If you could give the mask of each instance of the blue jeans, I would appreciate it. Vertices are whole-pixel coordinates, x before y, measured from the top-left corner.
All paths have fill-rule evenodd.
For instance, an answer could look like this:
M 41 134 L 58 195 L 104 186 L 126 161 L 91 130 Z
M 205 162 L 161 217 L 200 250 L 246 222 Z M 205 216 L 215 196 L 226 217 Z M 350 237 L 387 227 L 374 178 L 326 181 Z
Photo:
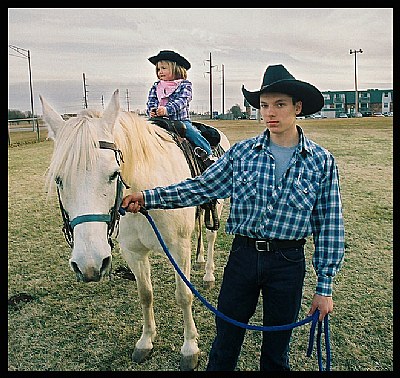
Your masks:
M 191 121 L 185 120 L 186 121 L 181 121 L 185 124 L 186 128 L 186 138 L 196 146 L 200 147 L 206 151 L 208 155 L 212 155 L 212 152 L 211 147 L 208 141 L 203 137 L 201 133 L 196 127 L 192 125 Z
M 263 324 L 267 326 L 290 324 L 296 321 L 300 310 L 305 272 L 305 266 L 304 247 L 286 249 L 270 252 L 258 252 L 253 246 L 249 246 L 245 238 L 236 236 L 232 244 L 231 250 L 227 264 L 225 268 L 218 300 L 218 310 L 231 318 L 241 322 L 248 323 L 256 309 L 260 293 L 263 298 Z M 216 336 L 213 342 L 209 356 L 207 371 L 233 371 L 236 366 L 245 334 L 245 329 L 231 324 L 226 321 L 216 317 Z M 260 369 L 265 371 L 290 370 L 289 363 L 289 346 L 292 330 L 278 331 L 263 332 L 260 362 Z

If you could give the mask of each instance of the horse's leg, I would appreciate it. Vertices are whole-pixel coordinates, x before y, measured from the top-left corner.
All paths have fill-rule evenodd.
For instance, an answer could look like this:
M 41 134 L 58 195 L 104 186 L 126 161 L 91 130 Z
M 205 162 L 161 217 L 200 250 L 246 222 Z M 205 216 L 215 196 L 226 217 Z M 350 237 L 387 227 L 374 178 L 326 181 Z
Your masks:
M 143 323 L 142 334 L 139 340 L 137 342 L 132 357 L 133 362 L 140 363 L 142 362 L 150 355 L 153 348 L 153 344 L 156 334 L 156 327 L 154 315 L 153 300 L 153 291 L 151 279 L 150 262 L 149 263 L 148 253 L 144 254 L 132 253 L 124 253 L 122 249 L 122 254 L 136 278 L 137 288 L 142 310 L 143 318 Z
M 198 347 L 198 334 L 192 313 L 192 306 L 193 296 L 190 290 L 180 277 L 176 271 L 175 273 L 176 289 L 175 293 L 177 304 L 182 308 L 184 324 L 184 342 L 181 348 L 181 355 L 180 370 L 185 371 L 192 371 L 198 366 L 199 362 L 200 351 Z M 171 244 L 171 253 L 174 259 L 182 271 L 186 278 L 190 281 L 191 257 L 191 239 L 184 240 L 180 239 L 177 243 Z

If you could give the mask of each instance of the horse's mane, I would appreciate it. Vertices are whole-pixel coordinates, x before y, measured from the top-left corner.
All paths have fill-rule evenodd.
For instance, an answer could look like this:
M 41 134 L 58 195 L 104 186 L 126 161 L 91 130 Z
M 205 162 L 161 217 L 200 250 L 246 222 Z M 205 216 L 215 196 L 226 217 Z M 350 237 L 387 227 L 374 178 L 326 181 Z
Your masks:
M 175 143 L 170 135 L 162 129 L 150 123 L 147 119 L 130 112 L 121 112 L 119 122 L 117 122 L 114 134 L 116 145 L 122 151 L 124 162 L 122 169 L 122 175 L 127 184 L 131 185 L 133 181 L 133 177 L 144 174 L 149 176 L 149 172 L 156 172 L 160 159 L 165 158 L 166 150 L 166 143 Z
M 47 171 L 47 181 L 49 192 L 51 192 L 52 184 L 58 177 L 63 177 L 67 180 L 73 180 L 75 176 L 70 174 L 80 169 L 90 169 L 94 162 L 97 160 L 99 143 L 97 135 L 96 124 L 90 119 L 101 117 L 101 112 L 95 110 L 85 109 L 78 116 L 68 119 L 60 130 L 56 140 L 55 140 L 53 153 L 51 163 Z
M 102 117 L 102 112 L 86 109 L 74 117 L 67 120 L 60 130 L 55 141 L 51 163 L 47 171 L 47 178 L 48 192 L 51 193 L 52 183 L 59 177 L 63 177 L 68 180 L 73 180 L 75 176 L 70 173 L 80 170 L 90 170 L 93 164 L 97 159 L 99 154 L 98 125 L 93 119 Z M 109 140 L 115 140 L 117 147 L 122 151 L 124 164 L 122 168 L 124 180 L 129 184 L 132 180 L 133 176 L 139 173 L 139 169 L 143 174 L 143 165 L 148 172 L 155 168 L 158 159 L 166 153 L 164 142 L 174 143 L 172 137 L 163 130 L 152 124 L 144 118 L 130 112 L 121 111 L 115 125 L 114 134 L 109 136 Z

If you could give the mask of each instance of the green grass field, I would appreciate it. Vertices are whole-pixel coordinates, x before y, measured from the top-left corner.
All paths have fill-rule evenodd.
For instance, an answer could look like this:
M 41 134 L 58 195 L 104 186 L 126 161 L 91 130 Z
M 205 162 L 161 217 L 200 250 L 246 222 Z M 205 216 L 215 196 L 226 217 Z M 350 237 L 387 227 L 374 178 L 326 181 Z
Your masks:
M 8 371 L 179 371 L 180 348 L 183 340 L 182 315 L 175 303 L 173 268 L 164 255 L 152 255 L 152 276 L 154 289 L 155 311 L 158 333 L 151 358 L 140 365 L 131 363 L 131 354 L 142 329 L 141 311 L 135 283 L 115 274 L 112 280 L 88 284 L 78 283 L 68 265 L 70 251 L 61 230 L 62 223 L 56 195 L 47 198 L 44 186 L 46 168 L 50 162 L 54 142 L 44 140 L 47 134 L 41 133 L 41 143 L 35 143 L 36 133 L 32 132 L 12 133 L 8 152 L 8 299 L 20 298 L 20 302 L 8 300 Z M 393 371 L 393 118 L 348 119 L 298 120 L 310 138 L 327 148 L 335 155 L 339 167 L 346 232 L 346 253 L 344 265 L 334 281 L 334 311 L 330 318 L 332 371 Z M 192 270 L 191 281 L 207 300 L 216 306 L 219 286 L 233 236 L 224 234 L 224 225 L 227 213 L 226 206 L 216 246 L 216 287 L 210 290 L 202 288 L 202 271 Z M 298 371 L 317 371 L 318 367 L 315 349 L 311 357 L 306 357 L 310 324 L 294 329 L 291 346 L 291 368 Z M 194 317 L 200 335 L 199 344 L 202 354 L 199 370 L 205 370 L 209 350 L 215 334 L 214 315 L 195 297 L 193 308 Z M 258 134 L 264 127 L 255 121 L 212 121 L 206 122 L 224 131 L 231 143 Z M 258 370 L 261 335 L 259 331 L 247 331 L 237 369 L 251 371 Z M 300 320 L 306 316 L 312 297 L 316 278 L 311 264 L 312 244 L 309 240 L 306 246 L 308 262 Z M 113 269 L 125 266 L 117 244 L 113 254 Z M 259 307 L 250 323 L 261 324 L 261 311 Z

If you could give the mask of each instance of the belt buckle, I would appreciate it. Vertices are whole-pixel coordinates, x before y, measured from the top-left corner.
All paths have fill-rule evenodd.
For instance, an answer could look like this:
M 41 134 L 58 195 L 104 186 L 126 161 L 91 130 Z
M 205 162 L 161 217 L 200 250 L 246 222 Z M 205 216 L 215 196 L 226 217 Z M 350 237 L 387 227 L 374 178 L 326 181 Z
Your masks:
M 255 247 L 257 251 L 262 252 L 269 252 L 270 250 L 270 245 L 269 241 L 265 240 L 256 240 L 255 243 Z

